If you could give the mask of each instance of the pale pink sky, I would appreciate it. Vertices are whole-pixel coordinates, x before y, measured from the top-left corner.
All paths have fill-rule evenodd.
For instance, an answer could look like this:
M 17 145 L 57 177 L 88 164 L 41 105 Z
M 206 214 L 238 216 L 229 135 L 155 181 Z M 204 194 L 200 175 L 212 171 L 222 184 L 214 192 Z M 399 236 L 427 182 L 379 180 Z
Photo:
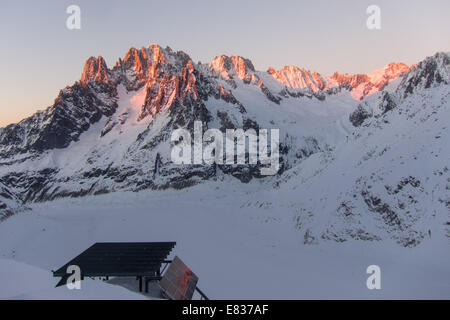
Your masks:
M 222 1 L 200 0 L 158 1 L 136 0 L 57 1 L 49 0 L 37 1 L 5 0 L 0 2 L 0 38 L 3 46 L 0 52 L 0 127 L 18 121 L 31 114 L 52 104 L 60 89 L 79 79 L 86 59 L 90 56 L 103 55 L 110 66 L 132 46 L 139 47 L 155 43 L 188 53 L 194 61 L 208 62 L 215 56 L 220 54 L 241 55 L 252 60 L 257 69 L 265 70 L 270 66 L 277 68 L 292 64 L 326 74 L 335 72 L 365 73 L 382 67 L 392 61 L 412 64 L 438 51 L 450 51 L 450 18 L 450 0 L 380 0 L 312 1 L 290 0 L 226 0 Z M 66 8 L 71 4 L 78 4 L 81 8 L 82 30 L 72 32 L 66 28 Z M 366 28 L 366 9 L 371 3 L 381 7 L 382 29 L 378 31 L 371 31 Z

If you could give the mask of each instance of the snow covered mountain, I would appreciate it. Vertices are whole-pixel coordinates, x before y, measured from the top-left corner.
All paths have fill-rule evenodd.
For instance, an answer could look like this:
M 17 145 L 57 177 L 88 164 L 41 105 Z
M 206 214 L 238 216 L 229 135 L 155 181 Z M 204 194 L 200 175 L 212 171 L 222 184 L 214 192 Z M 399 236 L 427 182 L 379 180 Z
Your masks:
M 0 181 L 19 208 L 23 204 L 121 191 L 137 191 L 148 189 L 186 188 L 207 181 L 239 182 L 253 185 L 258 192 L 249 197 L 261 197 L 260 192 L 275 192 L 281 196 L 272 202 L 262 202 L 269 208 L 292 207 L 295 213 L 294 223 L 307 244 L 322 241 L 342 242 L 351 239 L 374 241 L 391 238 L 404 247 L 416 246 L 427 236 L 429 219 L 440 219 L 443 233 L 450 238 L 448 152 L 449 86 L 449 53 L 439 53 L 410 68 L 403 63 L 392 63 L 384 68 L 365 75 L 336 74 L 327 77 L 292 65 L 279 70 L 257 71 L 250 60 L 236 56 L 218 56 L 208 64 L 194 63 L 186 53 L 151 45 L 140 49 L 131 48 L 112 68 L 108 68 L 104 59 L 91 57 L 86 62 L 80 81 L 61 90 L 53 105 L 18 123 L 0 130 Z M 204 129 L 280 129 L 280 168 L 277 176 L 263 178 L 259 172 L 260 165 L 174 165 L 170 158 L 170 136 L 174 129 L 185 128 L 192 131 L 196 120 L 203 121 Z M 255 199 L 249 205 L 261 204 L 261 199 Z
M 304 231 L 305 243 L 323 240 L 345 241 L 352 239 L 376 241 L 389 238 L 406 247 L 415 247 L 433 233 L 448 242 L 450 238 L 450 179 L 449 168 L 450 152 L 446 146 L 449 140 L 448 120 L 450 116 L 449 54 L 439 53 L 422 61 L 407 74 L 390 84 L 383 90 L 363 100 L 350 115 L 349 119 L 355 127 L 348 140 L 338 145 L 326 165 L 320 166 L 310 163 L 310 159 L 288 174 L 293 177 L 291 184 L 292 189 L 302 189 L 302 197 L 298 228 Z M 300 184 L 294 180 L 299 176 L 304 180 Z M 312 166 L 316 171 L 308 176 Z

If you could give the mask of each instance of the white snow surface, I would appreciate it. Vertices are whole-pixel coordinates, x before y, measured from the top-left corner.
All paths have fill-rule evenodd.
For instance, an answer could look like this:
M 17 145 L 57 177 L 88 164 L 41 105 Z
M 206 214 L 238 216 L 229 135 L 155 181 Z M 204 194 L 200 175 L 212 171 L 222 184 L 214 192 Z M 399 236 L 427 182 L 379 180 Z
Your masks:
M 301 298 L 382 299 L 450 299 L 450 167 L 449 130 L 450 108 L 448 83 L 417 91 L 406 97 L 397 89 L 401 79 L 393 81 L 385 89 L 357 102 L 345 91 L 328 96 L 325 101 L 307 98 L 284 98 L 279 105 L 269 101 L 257 85 L 244 85 L 236 79 L 238 86 L 231 93 L 245 106 L 249 119 L 256 119 L 262 128 L 280 128 L 280 136 L 291 142 L 292 148 L 308 146 L 311 137 L 319 143 L 318 151 L 300 159 L 289 159 L 291 167 L 280 176 L 257 179 L 245 184 L 219 171 L 216 178 L 183 190 L 127 192 L 123 190 L 104 195 L 61 199 L 50 202 L 27 204 L 31 209 L 12 216 L 0 224 L 0 298 L 104 299 L 143 298 L 134 292 L 99 281 L 85 280 L 81 291 L 68 291 L 65 287 L 54 289 L 57 279 L 51 277 L 50 270 L 55 270 L 96 242 L 117 241 L 178 241 L 174 251 L 200 278 L 199 287 L 214 299 L 297 299 Z M 151 153 L 129 153 L 137 136 L 152 122 L 148 142 L 168 120 L 168 111 L 144 122 L 135 121 L 143 98 L 143 91 L 129 92 L 119 87 L 119 109 L 110 120 L 103 118 L 66 149 L 48 151 L 36 158 L 18 163 L 14 168 L 17 172 L 55 167 L 63 169 L 57 174 L 63 177 L 74 176 L 91 168 L 88 158 L 97 164 L 142 165 L 148 172 L 152 172 L 156 151 L 168 159 L 170 150 L 167 144 L 158 145 Z M 226 111 L 236 124 L 242 115 L 234 105 L 210 98 L 206 103 L 209 112 Z M 381 290 L 368 290 L 366 268 L 377 264 L 381 269 Z M 371 115 L 360 127 L 354 128 L 348 119 L 359 102 Z M 384 93 L 389 93 L 397 105 L 385 114 L 382 109 Z M 266 73 L 258 73 L 259 77 L 271 89 L 281 86 Z M 108 121 L 118 122 L 110 132 L 100 136 Z M 81 186 L 71 180 L 64 183 L 64 187 L 76 190 Z M 10 168 L 0 167 L 0 175 L 9 172 Z M 112 184 L 111 180 L 103 179 L 98 184 Z M 217 79 L 228 89 L 225 79 Z
M 275 204 L 280 195 L 266 190 L 257 192 L 258 184 L 243 185 L 235 182 L 227 183 L 209 182 L 186 190 L 131 193 L 119 193 L 75 199 L 62 199 L 50 203 L 33 205 L 33 210 L 15 215 L 0 225 L 0 276 L 0 298 L 47 298 L 66 299 L 79 298 L 90 299 L 141 298 L 134 293 L 98 281 L 84 280 L 80 291 L 70 291 L 65 287 L 54 289 L 57 278 L 52 278 L 49 271 L 59 267 L 94 243 L 101 241 L 178 241 L 173 254 L 179 255 L 200 278 L 199 285 L 212 299 L 279 299 L 342 298 L 346 299 L 425 298 L 450 298 L 450 261 L 447 244 L 440 237 L 433 237 L 416 248 L 401 248 L 392 241 L 370 242 L 323 243 L 307 246 L 303 245 L 303 236 L 294 227 L 295 209 L 279 206 L 271 211 L 269 203 Z M 366 267 L 376 264 L 381 267 L 381 290 L 368 290 L 366 286 Z

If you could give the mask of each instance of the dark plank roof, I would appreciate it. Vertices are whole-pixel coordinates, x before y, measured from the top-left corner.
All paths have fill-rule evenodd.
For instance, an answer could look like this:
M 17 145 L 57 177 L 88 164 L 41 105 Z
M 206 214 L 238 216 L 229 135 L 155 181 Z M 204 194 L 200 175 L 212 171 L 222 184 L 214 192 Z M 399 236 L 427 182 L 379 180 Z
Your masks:
M 89 277 L 116 276 L 153 276 L 156 272 L 160 270 L 161 265 L 166 259 L 177 242 L 152 242 L 150 243 L 96 243 L 53 273 L 54 277 L 62 277 L 67 276 L 66 270 L 69 265 L 76 265 L 80 267 L 82 277 Z

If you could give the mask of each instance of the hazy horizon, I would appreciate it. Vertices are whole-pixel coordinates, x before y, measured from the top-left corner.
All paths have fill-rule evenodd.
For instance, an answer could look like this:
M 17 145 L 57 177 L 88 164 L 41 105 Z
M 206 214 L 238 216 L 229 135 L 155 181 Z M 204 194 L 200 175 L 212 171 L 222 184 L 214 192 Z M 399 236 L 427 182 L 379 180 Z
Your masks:
M 416 63 L 440 51 L 449 52 L 450 21 L 447 17 L 450 7 L 450 3 L 444 0 L 420 1 L 380 1 L 353 0 L 344 2 L 310 1 L 229 1 L 220 3 L 200 0 L 155 2 L 133 1 L 46 1 L 41 2 L 17 1 L 3 1 L 0 14 L 3 48 L 0 52 L 1 83 L 0 96 L 0 127 L 16 122 L 52 104 L 60 89 L 80 79 L 85 60 L 91 56 L 104 56 L 109 68 L 132 47 L 139 48 L 154 43 L 186 52 L 196 62 L 208 62 L 218 55 L 239 55 L 250 59 L 258 70 L 264 71 L 271 67 L 279 69 L 286 65 L 297 65 L 328 76 L 336 71 L 342 73 L 366 73 L 383 67 L 391 62 L 403 62 L 409 65 Z M 81 30 L 67 30 L 66 25 L 66 7 L 75 3 L 81 7 Z M 381 30 L 368 30 L 366 26 L 366 7 L 376 3 L 381 9 Z

